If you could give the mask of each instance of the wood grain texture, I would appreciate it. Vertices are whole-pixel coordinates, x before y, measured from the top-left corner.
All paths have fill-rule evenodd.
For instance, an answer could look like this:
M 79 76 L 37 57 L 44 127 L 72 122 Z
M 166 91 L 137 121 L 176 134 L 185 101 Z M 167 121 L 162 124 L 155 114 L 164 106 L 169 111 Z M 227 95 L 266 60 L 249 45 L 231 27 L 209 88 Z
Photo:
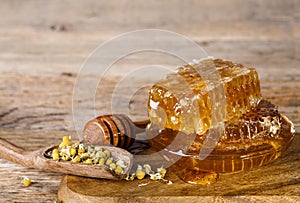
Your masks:
M 72 114 L 72 93 L 77 74 L 88 55 L 100 44 L 119 34 L 138 29 L 150 28 L 165 29 L 183 34 L 201 45 L 209 55 L 253 66 L 257 68 L 261 82 L 263 96 L 277 105 L 282 113 L 286 115 L 295 123 L 297 133 L 300 131 L 300 116 L 299 112 L 300 102 L 300 53 L 300 28 L 299 1 L 291 0 L 285 1 L 277 0 L 255 1 L 221 0 L 217 2 L 189 0 L 184 2 L 178 0 L 145 2 L 136 0 L 132 1 L 87 1 L 79 0 L 74 3 L 67 1 L 62 2 L 57 0 L 48 2 L 30 0 L 23 4 L 16 0 L 3 0 L 1 4 L 0 11 L 3 16 L 0 21 L 0 136 L 28 150 L 36 150 L 52 144 L 57 144 L 64 135 L 73 135 L 73 140 L 77 138 L 74 128 Z M 51 202 L 56 196 L 61 176 L 60 174 L 24 168 L 0 158 L 0 201 L 5 202 Z M 272 189 L 275 195 L 297 195 L 296 197 L 288 196 L 288 201 L 293 202 L 299 201 L 299 169 L 295 164 L 299 163 L 299 152 L 293 150 L 281 159 L 259 170 L 247 173 L 249 178 L 239 182 L 240 173 L 232 179 L 240 186 L 227 192 L 231 195 L 248 194 L 243 201 L 259 201 L 264 197 L 256 196 L 258 190 L 263 193 L 265 189 L 260 186 L 262 180 L 268 192 Z M 108 113 L 108 99 L 113 90 L 114 82 L 118 82 L 119 77 L 111 77 L 96 96 L 96 114 Z M 138 120 L 144 117 L 142 97 L 132 105 L 131 119 Z M 119 64 L 120 70 L 144 64 L 132 55 Z M 28 188 L 21 187 L 19 176 L 28 176 L 36 182 Z M 154 54 L 152 59 L 160 65 L 170 65 L 168 59 Z M 91 105 L 88 109 L 83 109 L 82 113 L 87 120 L 92 118 L 84 113 L 95 108 Z M 208 201 L 221 201 L 219 197 L 207 197 Z M 296 178 L 284 180 L 289 171 Z M 279 170 L 273 177 L 268 174 Z M 223 181 L 224 187 L 232 182 Z M 281 179 L 274 184 L 278 175 Z M 239 201 L 231 198 L 234 203 Z M 279 176 L 282 171 L 285 176 Z M 217 187 L 212 190 L 217 193 Z

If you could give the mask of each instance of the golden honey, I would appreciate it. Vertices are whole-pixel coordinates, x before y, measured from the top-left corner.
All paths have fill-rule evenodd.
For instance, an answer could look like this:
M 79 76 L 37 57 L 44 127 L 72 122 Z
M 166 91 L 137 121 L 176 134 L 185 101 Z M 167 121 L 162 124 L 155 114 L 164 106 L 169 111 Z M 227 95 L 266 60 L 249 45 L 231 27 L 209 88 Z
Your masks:
M 208 136 L 221 131 L 211 124 L 213 114 L 219 114 L 211 108 L 210 94 L 209 93 L 213 88 L 207 88 L 208 82 L 203 80 L 194 67 L 197 64 L 184 66 L 178 69 L 177 73 L 173 73 L 168 75 L 152 87 L 149 94 L 148 109 L 151 124 L 149 128 L 156 126 L 163 130 L 156 136 L 151 135 L 150 143 L 155 151 L 159 151 L 163 149 L 174 155 L 178 156 L 177 162 L 169 168 L 176 173 L 185 181 L 198 184 L 214 182 L 215 173 L 224 172 L 238 172 L 253 169 L 268 163 L 277 158 L 285 151 L 293 139 L 294 135 L 294 127 L 291 121 L 286 117 L 278 112 L 275 106 L 261 97 L 259 80 L 256 72 L 254 68 L 249 68 L 242 65 L 218 59 L 213 61 L 219 75 L 224 88 L 226 107 L 226 115 L 222 123 L 224 128 L 222 133 L 216 141 L 210 154 L 204 160 L 199 156 Z M 200 109 L 191 109 L 184 107 L 191 98 L 196 98 L 197 106 Z M 188 93 L 191 88 L 193 94 L 185 94 L 185 89 Z M 182 118 L 182 114 L 189 114 L 186 118 Z M 195 114 L 194 111 L 199 111 L 199 114 Z M 183 121 L 187 118 L 189 121 Z

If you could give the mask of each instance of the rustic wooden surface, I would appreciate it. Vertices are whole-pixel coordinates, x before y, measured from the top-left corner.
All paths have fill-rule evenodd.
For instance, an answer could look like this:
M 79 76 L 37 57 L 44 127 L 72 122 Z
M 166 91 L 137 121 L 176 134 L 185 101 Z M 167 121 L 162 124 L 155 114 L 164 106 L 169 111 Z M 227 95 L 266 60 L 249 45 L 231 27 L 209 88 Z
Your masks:
M 300 131 L 300 118 L 299 114 L 300 100 L 300 70 L 299 66 L 300 28 L 299 1 L 292 0 L 284 1 L 276 0 L 258 1 L 221 0 L 217 2 L 190 0 L 184 3 L 178 0 L 169 1 L 165 0 L 145 3 L 141 1 L 102 2 L 96 1 L 77 1 L 73 3 L 66 1 L 41 2 L 32 0 L 25 3 L 5 0 L 1 2 L 0 11 L 2 15 L 0 22 L 0 136 L 30 150 L 34 150 L 59 142 L 62 136 L 71 135 L 76 139 L 72 117 L 72 93 L 77 74 L 88 55 L 101 43 L 117 35 L 133 30 L 147 28 L 167 29 L 184 35 L 196 41 L 212 56 L 227 59 L 256 67 L 260 77 L 263 96 L 278 106 L 281 112 L 288 116 L 295 124 L 297 133 Z M 238 188 L 233 188 L 227 195 L 248 195 L 254 201 L 259 201 L 258 195 L 268 195 L 271 189 L 273 195 L 283 195 L 286 200 L 292 202 L 299 201 L 300 190 L 299 185 L 299 150 L 291 148 L 287 154 L 270 166 L 248 173 L 249 179 L 237 179 L 243 175 L 238 174 L 234 179 L 241 183 Z M 24 168 L 0 158 L 0 202 L 50 202 L 57 197 L 58 188 L 62 176 L 59 174 Z M 99 113 L 105 113 L 107 103 L 105 97 L 108 90 L 97 97 L 97 108 Z M 27 188 L 21 186 L 19 176 L 27 176 L 34 180 L 34 184 Z M 136 64 L 135 58 L 129 58 L 122 66 Z M 268 186 L 259 188 L 261 193 L 253 192 L 260 184 Z M 299 138 L 296 138 L 295 144 L 299 145 Z M 158 58 L 162 64 L 168 62 Z M 133 119 L 139 115 L 133 113 Z M 216 191 L 216 195 L 225 194 Z M 291 180 L 288 186 L 286 180 Z M 219 200 L 216 196 L 215 201 Z

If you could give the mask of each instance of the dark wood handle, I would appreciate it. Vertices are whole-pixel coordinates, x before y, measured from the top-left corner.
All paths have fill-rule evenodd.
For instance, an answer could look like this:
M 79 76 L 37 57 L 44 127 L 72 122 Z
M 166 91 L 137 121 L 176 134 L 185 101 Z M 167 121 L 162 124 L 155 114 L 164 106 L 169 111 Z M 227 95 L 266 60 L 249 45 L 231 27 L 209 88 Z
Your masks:
M 32 167 L 33 165 L 33 161 L 30 155 L 31 153 L 11 143 L 4 139 L 0 138 L 0 157 L 10 161 L 21 165 L 27 167 Z

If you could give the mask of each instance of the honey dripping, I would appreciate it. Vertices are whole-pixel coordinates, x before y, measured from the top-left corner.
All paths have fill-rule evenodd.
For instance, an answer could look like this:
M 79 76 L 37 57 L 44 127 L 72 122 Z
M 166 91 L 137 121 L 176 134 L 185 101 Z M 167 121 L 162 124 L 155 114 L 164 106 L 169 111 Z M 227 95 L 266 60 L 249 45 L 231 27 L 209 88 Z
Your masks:
M 226 116 L 223 122 L 225 129 L 214 149 L 203 161 L 198 158 L 201 149 L 208 133 L 214 133 L 215 130 L 211 123 L 212 108 L 209 93 L 214 87 L 208 87 L 194 67 L 198 64 L 192 64 L 184 66 L 178 69 L 177 73 L 172 73 L 168 75 L 162 80 L 156 83 L 150 90 L 148 104 L 148 112 L 151 123 L 150 127 L 156 126 L 163 131 L 149 141 L 155 150 L 159 150 L 163 149 L 168 150 L 172 153 L 181 152 L 179 160 L 169 168 L 179 176 L 179 177 L 188 182 L 197 184 L 214 182 L 214 173 L 225 172 L 238 172 L 253 169 L 270 162 L 280 156 L 287 148 L 293 139 L 294 133 L 294 127 L 290 120 L 283 115 L 279 113 L 275 106 L 268 101 L 262 99 L 260 92 L 260 84 L 257 73 L 254 68 L 245 67 L 241 64 L 237 64 L 227 61 L 216 59 L 213 62 L 219 74 L 224 88 L 224 92 L 226 100 Z M 193 104 L 185 101 L 196 101 L 199 109 L 193 109 Z M 177 141 L 174 147 L 174 144 L 171 149 L 167 149 L 176 137 Z M 193 95 L 187 95 L 185 89 L 192 89 Z M 192 143 L 185 142 L 192 137 Z M 201 65 L 205 65 L 206 61 L 200 61 Z M 201 113 L 195 116 L 197 110 Z M 183 118 L 183 114 L 189 115 Z M 180 130 L 180 138 L 177 137 Z M 183 84 L 183 79 L 186 84 Z M 217 114 L 220 112 L 213 112 Z M 190 120 L 185 121 L 186 118 Z

